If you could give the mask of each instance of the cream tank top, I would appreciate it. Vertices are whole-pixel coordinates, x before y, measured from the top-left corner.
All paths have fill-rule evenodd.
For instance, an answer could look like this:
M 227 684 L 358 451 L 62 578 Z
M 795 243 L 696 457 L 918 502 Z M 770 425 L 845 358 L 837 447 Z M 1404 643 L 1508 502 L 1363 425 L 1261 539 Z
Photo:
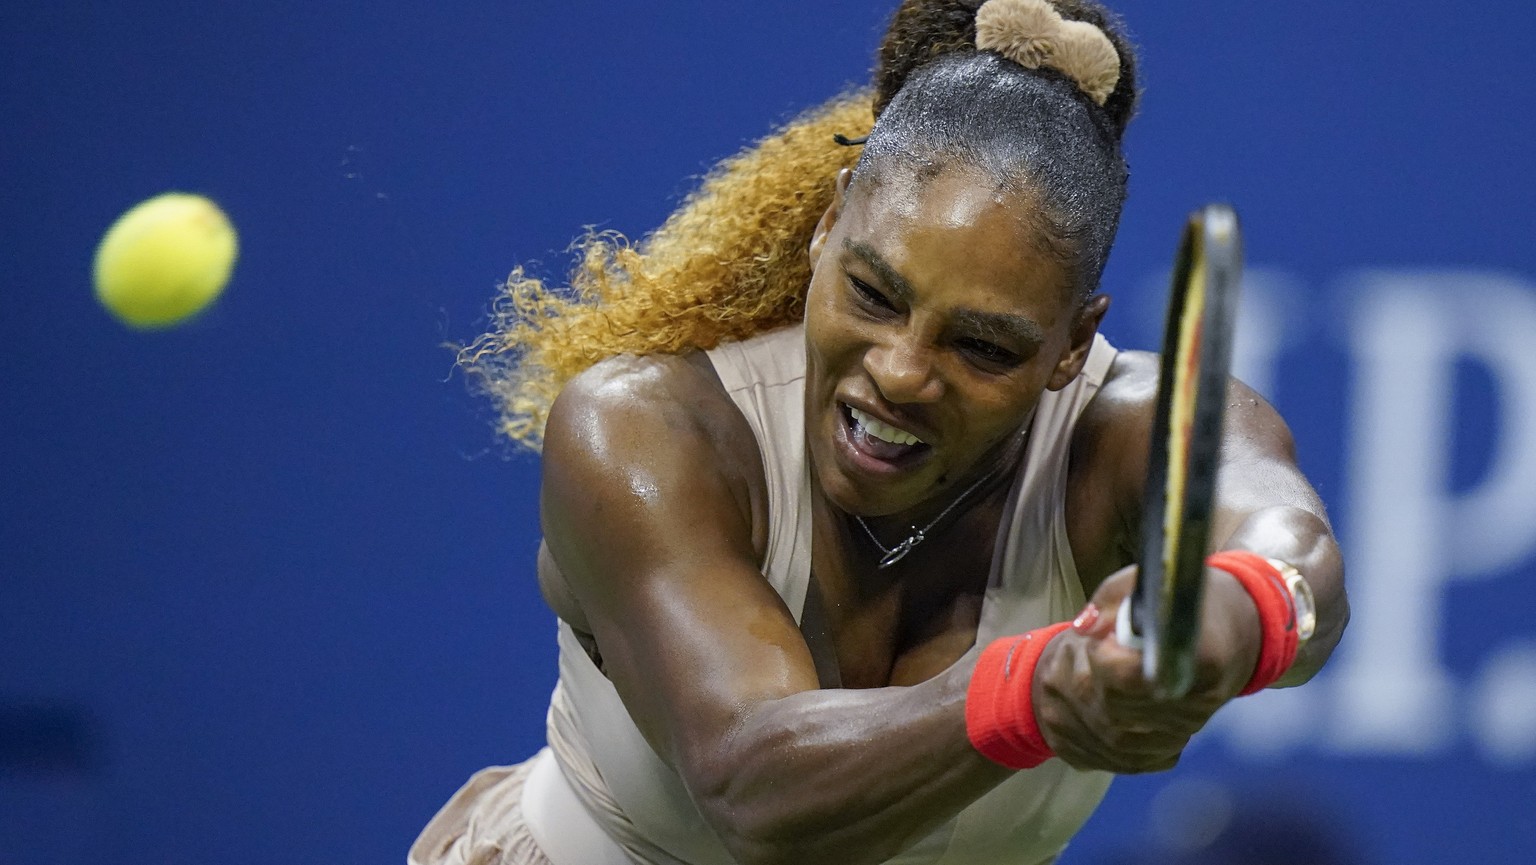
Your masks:
M 550 706 L 547 729 L 551 752 L 588 816 L 634 861 L 646 865 L 731 865 L 733 860 L 693 804 L 680 777 L 655 754 L 632 721 L 616 691 L 562 622 L 559 626 L 559 679 Z M 1104 381 L 1117 350 L 1098 335 L 1080 377 L 1059 392 L 1045 391 L 1033 419 L 1024 462 L 1008 498 L 978 629 L 977 645 L 1074 617 L 1087 602 L 1071 554 L 1063 516 L 1069 440 L 1078 417 Z M 803 326 L 795 325 L 707 352 L 718 374 L 757 437 L 766 473 L 769 513 L 768 549 L 761 571 L 799 621 L 809 583 L 811 531 L 810 481 L 804 442 L 805 347 Z M 1038 865 L 1053 861 L 1103 798 L 1112 777 L 1109 773 L 1076 771 L 1057 759 L 1017 773 L 888 863 L 898 865 Z

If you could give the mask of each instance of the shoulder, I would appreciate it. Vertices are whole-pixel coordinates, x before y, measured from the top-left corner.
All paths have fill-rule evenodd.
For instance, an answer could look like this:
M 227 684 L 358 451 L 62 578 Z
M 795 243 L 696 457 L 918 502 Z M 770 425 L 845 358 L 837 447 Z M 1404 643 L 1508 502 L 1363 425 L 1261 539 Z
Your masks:
M 1123 350 L 1118 352 L 1104 381 L 1079 418 L 1073 434 L 1073 461 L 1075 470 L 1102 472 L 1127 459 L 1144 463 L 1154 416 L 1159 373 L 1159 357 L 1155 353 Z
M 1067 497 L 1068 531 L 1086 588 L 1091 592 L 1098 579 L 1130 562 L 1141 517 L 1155 415 L 1160 362 L 1157 354 L 1135 351 L 1119 352 L 1101 388 L 1084 411 L 1073 434 Z M 1262 500 L 1256 489 L 1287 491 L 1294 499 L 1311 504 L 1315 500 L 1295 464 L 1294 442 L 1284 420 L 1265 399 L 1236 378 L 1229 379 L 1221 453 L 1221 496 L 1235 504 Z
M 1111 416 L 1133 416 L 1140 412 L 1146 412 L 1150 424 L 1150 414 L 1155 403 L 1160 364 L 1159 356 L 1151 352 L 1131 350 L 1118 350 L 1110 369 L 1095 399 L 1085 412 L 1085 419 L 1104 420 Z
M 601 361 L 572 379 L 553 403 L 545 433 L 545 461 L 597 462 L 710 457 L 708 464 L 729 471 L 750 455 L 755 462 L 755 444 L 750 427 L 726 391 L 703 352 L 682 355 L 620 355 Z
M 713 509 L 716 520 L 744 527 L 754 548 L 765 524 L 762 462 L 752 430 L 718 379 L 706 355 L 697 352 L 684 355 L 621 355 L 600 362 L 571 380 L 552 406 L 545 432 L 541 500 L 543 528 L 558 560 L 562 537 L 592 538 L 594 520 L 674 520 L 678 514 L 699 514 L 700 508 Z
M 690 423 L 696 420 L 698 401 L 729 400 L 705 357 L 699 352 L 686 355 L 617 355 L 598 362 L 576 376 L 564 387 L 552 407 L 551 415 L 552 433 L 556 437 L 578 431 L 565 425 L 592 412 L 615 413 L 636 413 L 672 422 Z
M 1130 561 L 1139 516 L 1141 480 L 1145 475 L 1159 372 L 1158 355 L 1139 351 L 1119 351 L 1097 393 L 1084 409 L 1074 429 L 1069 460 L 1066 507 L 1068 530 L 1074 556 L 1086 591 L 1090 594 L 1103 578 Z
M 1083 413 L 1074 432 L 1072 470 L 1080 478 L 1124 490 L 1139 504 L 1141 485 L 1146 475 L 1152 429 L 1155 419 L 1160 360 L 1157 354 L 1138 351 L 1123 351 L 1118 354 L 1104 383 Z M 1225 431 L 1222 438 L 1223 464 L 1257 455 L 1272 456 L 1285 460 L 1294 459 L 1294 446 L 1284 420 L 1265 399 L 1242 382 L 1234 378 L 1228 380 Z
M 1100 457 L 1131 461 L 1134 468 L 1144 469 L 1155 415 L 1160 359 L 1157 354 L 1143 351 L 1121 351 L 1117 355 L 1110 371 L 1094 400 L 1086 407 L 1074 435 L 1074 446 L 1097 444 Z M 1290 456 L 1294 448 L 1287 425 L 1269 402 L 1242 381 L 1231 377 L 1228 382 L 1224 447 L 1229 457 L 1246 445 L 1253 444 Z

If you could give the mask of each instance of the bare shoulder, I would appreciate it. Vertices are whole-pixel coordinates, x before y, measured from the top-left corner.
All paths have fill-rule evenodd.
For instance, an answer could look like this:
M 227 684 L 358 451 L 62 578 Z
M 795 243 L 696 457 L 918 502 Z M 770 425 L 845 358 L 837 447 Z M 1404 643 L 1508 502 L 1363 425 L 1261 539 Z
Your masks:
M 1091 594 L 1103 579 L 1133 559 L 1136 527 L 1139 523 L 1139 488 L 1129 489 L 1127 483 L 1144 476 L 1155 405 L 1159 365 L 1158 355 L 1137 351 L 1119 351 L 1098 393 L 1084 410 L 1073 431 L 1066 502 L 1068 532 L 1077 566 L 1086 591 Z
M 1085 587 L 1091 592 L 1105 576 L 1134 559 L 1155 414 L 1160 361 L 1157 354 L 1135 351 L 1119 352 L 1103 385 L 1083 413 L 1073 434 L 1067 502 L 1069 536 Z M 1321 504 L 1296 465 L 1295 445 L 1288 427 L 1274 407 L 1250 387 L 1235 378 L 1228 382 L 1218 495 L 1224 513 L 1246 513 L 1272 504 L 1291 504 L 1321 514 Z M 1212 538 L 1226 538 L 1235 517 L 1217 515 Z
M 1120 351 L 1097 395 L 1085 410 L 1074 433 L 1074 451 L 1079 451 L 1085 460 L 1082 470 L 1124 472 L 1126 477 L 1141 478 L 1145 472 L 1156 404 L 1160 362 L 1158 354 L 1140 351 Z M 1269 402 L 1244 383 L 1232 377 L 1228 382 L 1223 462 L 1242 458 L 1253 449 L 1265 455 L 1294 458 L 1294 446 L 1288 426 Z
M 1122 423 L 1140 421 L 1143 425 L 1150 426 L 1156 398 L 1160 362 L 1158 354 L 1143 351 L 1121 350 L 1116 355 L 1108 374 L 1097 395 L 1084 412 L 1080 424 L 1116 425 Z
M 754 435 L 702 352 L 685 355 L 618 356 L 599 362 L 576 377 L 563 389 L 551 410 L 545 434 L 544 462 L 548 466 L 621 475 L 642 474 L 682 463 L 696 473 L 717 475 L 735 485 L 761 481 L 762 465 Z
M 555 612 L 582 631 L 588 628 L 570 579 L 583 579 L 583 572 L 608 575 L 613 568 L 587 566 L 627 558 L 638 561 L 659 551 L 639 549 L 659 528 L 692 525 L 699 533 L 666 532 L 668 537 L 720 538 L 748 555 L 761 555 L 767 536 L 762 462 L 754 435 L 702 352 L 688 355 L 617 356 L 598 363 L 571 380 L 551 408 L 544 439 L 541 521 L 545 536 L 539 570 L 540 586 Z
M 1073 434 L 1071 471 L 1078 478 L 1108 485 L 1125 477 L 1144 475 L 1155 409 L 1159 372 L 1159 357 L 1154 353 L 1138 351 L 1119 351 L 1104 382 L 1079 419 Z
M 622 428 L 611 429 L 593 422 L 620 419 L 665 425 L 681 432 L 699 432 L 712 439 L 749 429 L 726 392 L 707 357 L 701 351 L 682 355 L 620 355 L 598 362 L 572 379 L 563 389 L 552 407 L 545 442 L 558 444 L 573 437 L 587 443 L 623 434 Z

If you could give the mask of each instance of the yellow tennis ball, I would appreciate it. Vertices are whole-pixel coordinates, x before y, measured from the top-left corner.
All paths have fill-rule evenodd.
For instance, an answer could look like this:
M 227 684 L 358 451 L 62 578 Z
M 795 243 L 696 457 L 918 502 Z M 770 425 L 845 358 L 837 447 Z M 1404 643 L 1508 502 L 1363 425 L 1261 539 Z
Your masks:
M 142 202 L 123 214 L 106 232 L 96 252 L 94 271 L 96 296 L 107 309 L 126 324 L 143 329 L 162 328 L 179 324 L 205 308 L 220 294 L 229 279 L 237 254 L 237 233 L 223 212 L 210 199 L 194 194 L 166 193 Z

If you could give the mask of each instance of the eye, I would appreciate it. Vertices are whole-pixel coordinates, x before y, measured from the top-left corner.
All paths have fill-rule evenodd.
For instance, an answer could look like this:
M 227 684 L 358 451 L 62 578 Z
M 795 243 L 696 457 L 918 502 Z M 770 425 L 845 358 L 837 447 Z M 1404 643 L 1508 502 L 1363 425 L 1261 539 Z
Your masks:
M 887 297 L 873 287 L 849 273 L 848 278 L 850 284 L 863 302 L 868 305 L 884 310 L 894 310 L 894 306 Z
M 993 343 L 984 340 L 972 338 L 961 338 L 956 343 L 964 353 L 974 360 L 993 366 L 1011 367 L 1018 365 L 1020 359 L 1017 354 Z

